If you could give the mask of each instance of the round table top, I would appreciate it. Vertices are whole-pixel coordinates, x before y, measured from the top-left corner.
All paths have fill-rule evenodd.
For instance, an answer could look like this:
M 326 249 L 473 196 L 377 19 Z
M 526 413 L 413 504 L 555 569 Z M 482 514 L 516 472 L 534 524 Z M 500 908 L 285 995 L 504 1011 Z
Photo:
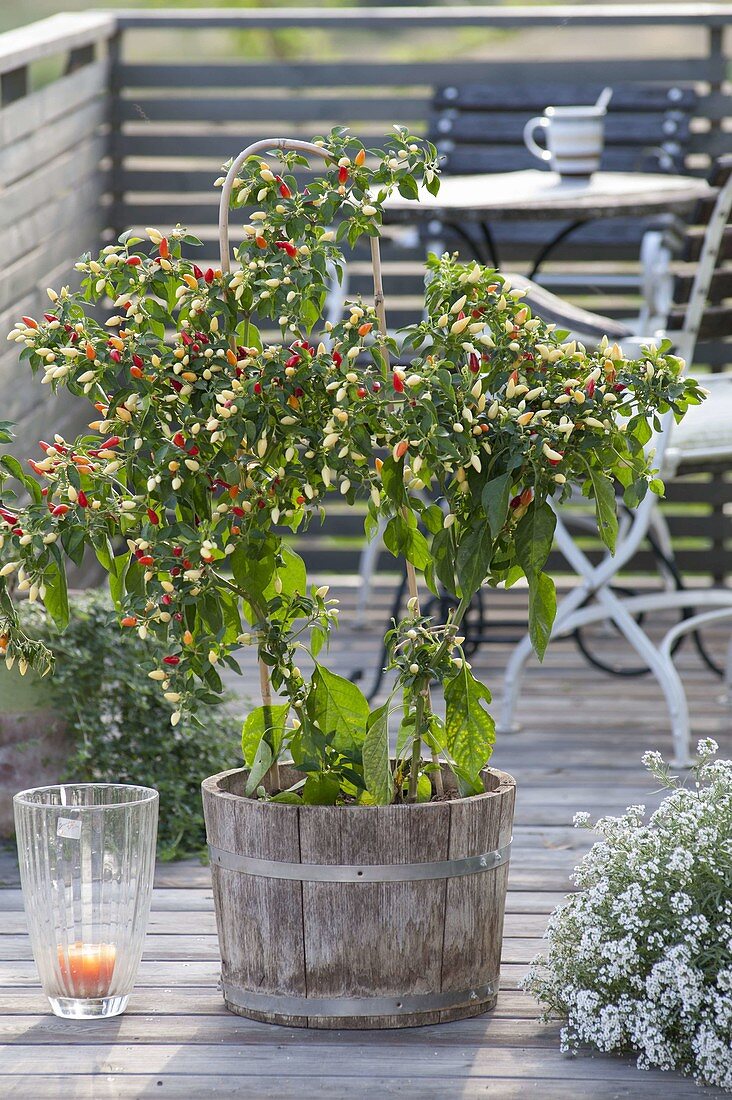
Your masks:
M 649 215 L 665 211 L 684 214 L 700 199 L 712 196 L 714 191 L 705 180 L 687 176 L 622 172 L 598 172 L 587 178 L 562 178 L 557 173 L 533 169 L 504 173 L 444 176 L 437 197 L 421 189 L 419 200 L 406 199 L 396 193 L 385 202 L 384 211 L 388 221 L 410 221 L 416 218 L 435 218 L 488 221 L 497 217 L 516 220 L 554 219 L 560 217 L 586 219 Z

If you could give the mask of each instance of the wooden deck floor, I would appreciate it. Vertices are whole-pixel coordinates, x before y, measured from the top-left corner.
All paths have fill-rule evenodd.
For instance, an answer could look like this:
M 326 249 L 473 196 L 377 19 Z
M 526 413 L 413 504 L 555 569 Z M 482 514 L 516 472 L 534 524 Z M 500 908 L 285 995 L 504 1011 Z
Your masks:
M 91 1023 L 54 1019 L 39 991 L 27 937 L 15 862 L 9 849 L 0 862 L 0 1032 L 0 1098 L 104 1098 L 244 1096 L 265 1100 L 285 1098 L 371 1100 L 398 1095 L 406 1100 L 505 1098 L 680 1098 L 718 1095 L 715 1090 L 700 1090 L 679 1075 L 639 1072 L 632 1059 L 585 1054 L 571 1060 L 558 1052 L 557 1026 L 539 1024 L 537 1006 L 516 987 L 530 960 L 539 950 L 547 915 L 571 886 L 569 874 L 591 838 L 570 828 L 574 811 L 617 812 L 630 803 L 658 801 L 639 763 L 641 752 L 648 747 L 670 753 L 668 724 L 657 687 L 651 679 L 618 680 L 592 671 L 570 641 L 554 644 L 543 666 L 531 665 L 521 708 L 523 732 L 500 739 L 492 762 L 516 775 L 519 791 L 505 933 L 501 993 L 496 1011 L 483 1018 L 402 1032 L 311 1032 L 250 1022 L 225 1012 L 217 988 L 219 965 L 208 869 L 192 862 L 159 867 L 151 921 L 138 984 L 125 1017 Z M 717 736 L 725 754 L 732 752 L 730 712 L 720 700 L 720 686 L 688 645 L 678 659 L 688 687 L 696 734 Z M 336 590 L 344 605 L 343 628 L 333 666 L 348 672 L 376 661 L 376 632 L 354 632 L 348 625 L 355 589 Z M 508 646 L 486 646 L 473 663 L 498 688 Z M 387 588 L 379 588 L 372 602 L 370 621 L 378 621 L 388 606 Z M 504 594 L 500 609 L 521 618 L 522 596 Z

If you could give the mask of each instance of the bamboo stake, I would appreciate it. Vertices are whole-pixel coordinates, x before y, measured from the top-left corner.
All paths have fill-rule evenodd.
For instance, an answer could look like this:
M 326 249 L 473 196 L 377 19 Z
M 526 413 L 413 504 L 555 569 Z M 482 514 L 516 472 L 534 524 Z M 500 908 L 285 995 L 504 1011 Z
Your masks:
M 370 237 L 371 256 L 374 292 L 374 304 L 378 319 L 380 332 L 385 339 L 387 332 L 387 327 L 381 258 L 379 240 L 379 236 Z M 407 584 L 410 600 L 416 601 L 413 605 L 418 615 L 420 612 L 420 605 L 418 583 L 415 569 L 413 564 L 407 560 L 406 565 Z M 444 791 L 439 756 L 433 749 L 431 754 L 433 763 L 437 764 L 437 769 L 435 773 L 435 785 L 436 793 L 441 796 Z M 381 349 L 384 361 L 384 369 L 388 375 L 389 353 L 386 344 L 382 343 Z M 430 713 L 432 713 L 430 693 L 427 686 L 425 696 Z M 406 519 L 407 509 L 403 508 L 403 513 Z
M 241 167 L 248 158 L 256 154 L 266 154 L 274 148 L 316 154 L 325 160 L 329 159 L 328 151 L 309 142 L 294 139 L 278 138 L 266 138 L 249 145 L 233 161 L 226 175 L 222 189 L 219 206 L 219 238 L 221 269 L 225 274 L 231 271 L 229 234 L 229 204 L 234 182 Z M 265 729 L 271 726 L 272 692 L 268 666 L 259 657 L 259 674 L 262 703 L 265 710 Z M 281 789 L 279 766 L 276 760 L 267 774 L 270 778 L 272 788 Z M 229 344 L 236 353 L 236 339 L 232 337 Z

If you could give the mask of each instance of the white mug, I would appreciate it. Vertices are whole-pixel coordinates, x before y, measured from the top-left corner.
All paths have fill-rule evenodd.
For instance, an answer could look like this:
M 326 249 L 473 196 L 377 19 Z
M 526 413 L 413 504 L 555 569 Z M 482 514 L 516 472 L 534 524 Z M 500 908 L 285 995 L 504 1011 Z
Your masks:
M 552 169 L 563 176 L 589 176 L 599 168 L 604 142 L 604 128 L 605 108 L 596 106 L 568 106 L 564 107 L 547 107 L 543 116 L 533 118 L 525 126 L 523 136 L 528 150 L 540 159 L 550 163 Z M 546 148 L 539 146 L 534 137 L 534 131 L 540 127 L 545 130 Z

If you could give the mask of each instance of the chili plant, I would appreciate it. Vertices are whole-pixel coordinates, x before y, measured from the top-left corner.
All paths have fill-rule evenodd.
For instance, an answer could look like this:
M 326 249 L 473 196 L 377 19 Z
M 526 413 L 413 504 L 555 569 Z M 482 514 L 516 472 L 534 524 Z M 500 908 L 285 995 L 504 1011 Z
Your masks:
M 323 174 L 300 186 L 295 172 L 307 162 L 293 151 L 244 161 L 233 192 L 232 207 L 249 212 L 233 271 L 199 267 L 182 253 L 200 243 L 182 228 L 126 235 L 76 264 L 84 279 L 79 293 L 48 291 L 52 306 L 40 319 L 24 317 L 11 334 L 43 384 L 66 389 L 96 409 L 87 432 L 70 441 L 57 435 L 30 464 L 35 480 L 10 457 L 2 458 L 2 477 L 22 483 L 30 500 L 19 509 L 7 496 L 0 515 L 4 559 L 0 579 L 44 604 L 60 627 L 68 620 L 64 559 L 78 562 L 89 546 L 105 568 L 121 627 L 149 640 L 149 673 L 170 706 L 173 727 L 194 707 L 220 701 L 223 666 L 236 670 L 249 645 L 259 656 L 263 703 L 245 719 L 242 742 L 249 773 L 247 794 L 314 803 L 415 801 L 441 790 L 443 763 L 453 770 L 463 796 L 478 791 L 494 738 L 489 689 L 475 678 L 461 648 L 460 624 L 478 587 L 528 580 L 530 632 L 537 653 L 543 657 L 555 613 L 555 587 L 544 569 L 555 529 L 554 507 L 577 488 L 594 502 L 600 536 L 611 550 L 616 533 L 615 484 L 631 508 L 648 491 L 663 492 L 644 451 L 655 416 L 671 409 L 678 418 L 701 394 L 665 345 L 631 361 L 606 340 L 591 352 L 534 316 L 502 274 L 448 255 L 428 259 L 424 319 L 395 339 L 386 332 L 382 303 L 347 302 L 337 324 L 324 320 L 330 272 L 342 272 L 345 246 L 379 234 L 384 204 L 395 188 L 408 197 L 439 186 L 435 148 L 398 128 L 383 150 L 369 152 L 344 130 L 318 141 L 330 156 Z M 385 703 L 372 711 L 357 686 L 330 671 L 320 658 L 339 611 L 325 588 L 309 584 L 303 562 L 284 539 L 322 515 L 333 493 L 353 504 L 367 501 L 366 533 L 370 536 L 383 516 L 387 549 L 406 560 L 411 579 L 407 614 L 386 636 L 396 685 Z M 18 630 L 1 587 L 0 609 L 6 657 L 43 663 Z M 455 596 L 455 609 L 443 624 L 420 614 L 417 577 L 430 589 Z M 277 763 L 291 758 L 306 778 L 283 792 Z M 432 706 L 434 686 L 444 691 L 444 718 Z M 111 302 L 103 325 L 89 306 Z M 396 761 L 390 761 L 390 728 L 398 726 Z M 279 329 L 279 341 L 261 338 L 262 324 Z

